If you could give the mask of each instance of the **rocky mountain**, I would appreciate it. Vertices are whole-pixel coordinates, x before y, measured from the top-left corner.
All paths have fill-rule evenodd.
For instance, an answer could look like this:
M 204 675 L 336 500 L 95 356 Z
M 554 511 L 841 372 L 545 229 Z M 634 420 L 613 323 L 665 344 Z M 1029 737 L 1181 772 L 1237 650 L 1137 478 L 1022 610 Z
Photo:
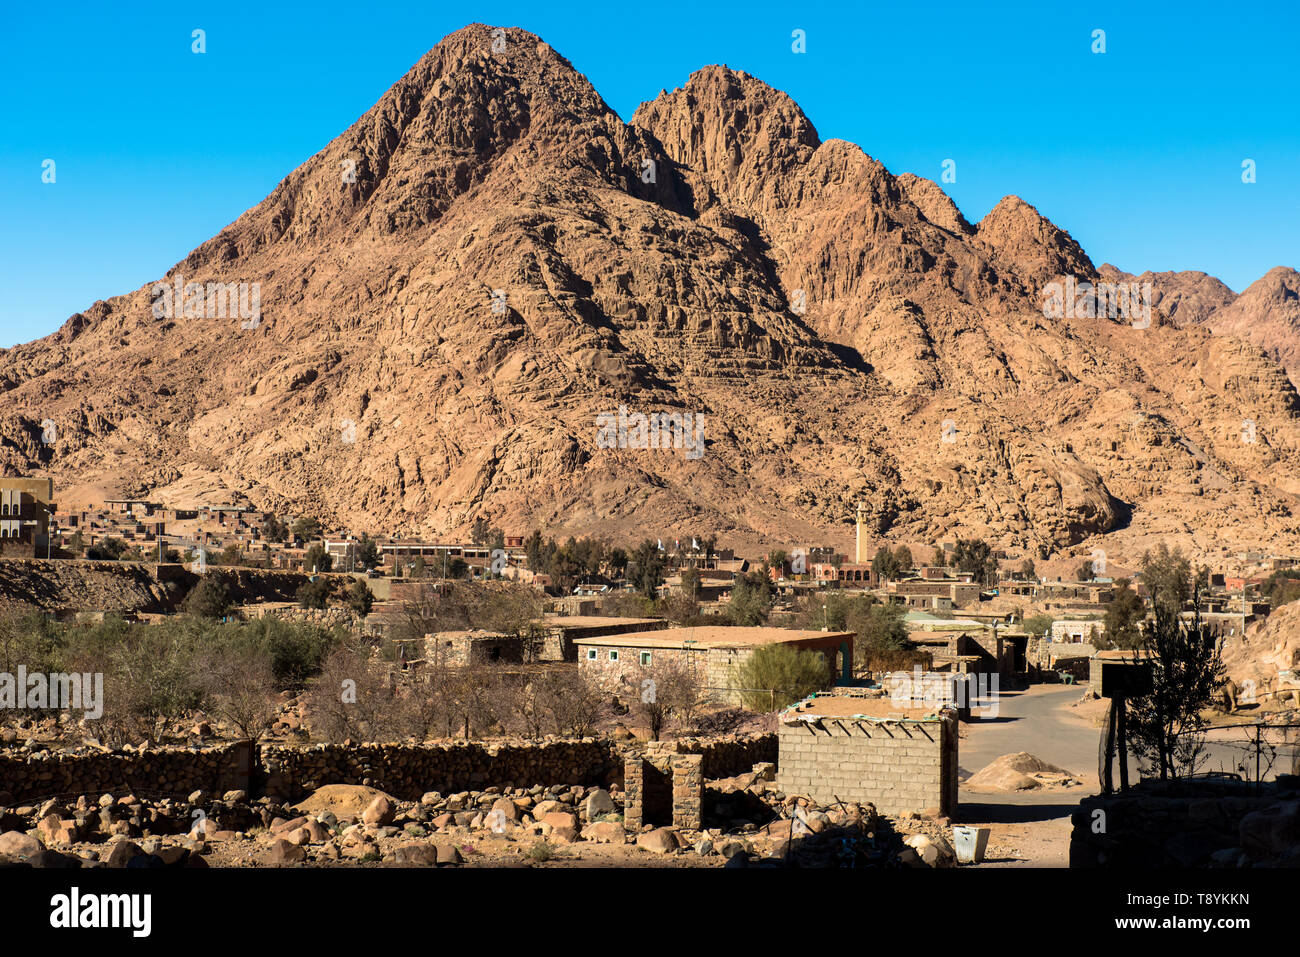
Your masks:
M 1236 336 L 1254 343 L 1285 368 L 1293 383 L 1300 385 L 1300 273 L 1290 268 L 1276 267 L 1245 289 L 1234 301 L 1215 310 L 1205 321 L 1216 334 Z
M 1107 282 L 1125 282 L 1152 283 L 1152 306 L 1158 308 L 1180 327 L 1204 323 L 1219 308 L 1230 304 L 1237 298 L 1235 293 L 1218 279 L 1200 271 L 1164 272 L 1145 271 L 1139 276 L 1124 272 L 1109 264 L 1104 264 L 1098 271 Z
M 865 502 L 876 535 L 916 542 L 982 534 L 1018 553 L 1111 548 L 1117 561 L 1159 537 L 1215 557 L 1249 547 L 1300 551 L 1300 399 L 1277 362 L 1243 340 L 1176 323 L 1159 309 L 1148 327 L 1080 308 L 1049 319 L 1044 286 L 1065 275 L 1084 283 L 1101 277 L 1077 242 L 1013 195 L 972 227 L 934 182 L 893 174 L 852 143 L 824 140 L 792 99 L 748 75 L 713 65 L 621 120 L 560 54 L 526 31 L 471 25 L 443 39 L 351 127 L 294 171 L 268 196 L 160 278 L 179 294 L 170 315 L 155 284 L 93 304 L 50 337 L 0 353 L 0 460 L 7 472 L 49 472 L 61 485 L 99 483 L 166 501 L 234 499 L 337 521 L 360 531 L 457 535 L 481 514 L 510 530 L 666 538 L 710 530 L 737 546 L 851 541 L 855 504 Z M 704 415 L 705 450 L 605 447 L 596 422 L 618 411 Z M 184 292 L 186 283 L 259 283 L 260 311 L 251 319 Z M 1254 442 L 1241 440 L 1244 419 L 1255 422 Z
M 1135 277 L 1107 264 L 1099 270 L 1107 281 L 1152 283 L 1152 302 L 1180 326 L 1199 324 L 1218 334 L 1234 336 L 1251 342 L 1284 367 L 1293 384 L 1300 386 L 1300 273 L 1288 267 L 1275 267 L 1238 295 L 1217 279 L 1199 271 L 1144 273 Z

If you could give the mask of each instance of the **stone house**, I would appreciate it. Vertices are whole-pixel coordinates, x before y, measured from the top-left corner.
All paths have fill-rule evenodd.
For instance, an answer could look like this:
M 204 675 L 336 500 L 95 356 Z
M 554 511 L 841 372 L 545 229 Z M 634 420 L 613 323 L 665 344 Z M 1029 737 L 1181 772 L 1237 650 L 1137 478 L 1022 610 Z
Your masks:
M 580 667 L 594 669 L 619 669 L 638 666 L 651 667 L 665 660 L 679 660 L 698 670 L 706 690 L 719 702 L 742 704 L 742 697 L 737 689 L 739 668 L 761 647 L 777 643 L 820 653 L 830 665 L 832 676 L 851 677 L 855 632 L 808 631 L 768 627 L 714 627 L 674 628 L 575 639 Z

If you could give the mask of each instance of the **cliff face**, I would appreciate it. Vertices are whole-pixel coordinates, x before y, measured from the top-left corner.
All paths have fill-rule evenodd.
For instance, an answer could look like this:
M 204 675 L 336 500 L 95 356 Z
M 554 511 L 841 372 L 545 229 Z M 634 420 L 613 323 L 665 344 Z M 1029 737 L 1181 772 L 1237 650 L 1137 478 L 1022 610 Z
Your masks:
M 983 534 L 1009 547 L 1058 549 L 1104 533 L 1120 552 L 1162 535 L 1203 552 L 1271 543 L 1295 550 L 1300 400 L 1275 361 L 1235 339 L 1177 326 L 1158 309 L 1150 328 L 1136 329 L 1125 317 L 1044 316 L 1044 287 L 1057 277 L 1099 278 L 1079 244 L 1021 200 L 1009 196 L 973 228 L 934 182 L 894 175 L 852 143 L 824 141 L 790 98 L 745 74 L 709 66 L 621 121 L 565 59 L 532 34 L 508 28 L 497 51 L 490 27 L 473 25 L 442 40 L 360 120 L 286 178 L 270 196 L 173 267 L 163 282 L 260 283 L 260 316 L 155 314 L 153 285 L 94 304 L 49 338 L 0 353 L 0 456 L 7 471 L 48 471 L 63 485 L 95 482 L 169 501 L 244 497 L 258 505 L 320 515 L 360 529 L 458 534 L 480 513 L 508 528 L 661 537 L 714 529 L 731 542 L 848 540 L 855 503 L 866 502 L 876 531 L 913 542 Z M 617 410 L 704 414 L 704 456 L 677 449 L 601 448 L 596 417 Z M 1258 442 L 1240 441 L 1245 418 L 1255 420 Z M 45 419 L 58 425 L 53 445 L 40 441 Z

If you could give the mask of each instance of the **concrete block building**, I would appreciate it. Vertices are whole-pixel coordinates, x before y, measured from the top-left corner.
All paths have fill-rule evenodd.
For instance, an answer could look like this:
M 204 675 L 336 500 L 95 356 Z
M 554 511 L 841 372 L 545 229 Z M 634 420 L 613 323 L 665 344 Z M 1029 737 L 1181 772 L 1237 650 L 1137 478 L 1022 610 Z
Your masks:
M 780 713 L 778 733 L 779 754 L 777 786 L 786 793 L 810 797 L 822 803 L 838 800 L 873 804 L 879 812 L 891 815 L 937 808 L 942 815 L 953 815 L 958 803 L 958 725 L 956 711 L 900 707 L 888 698 L 871 698 L 835 693 L 807 699 Z

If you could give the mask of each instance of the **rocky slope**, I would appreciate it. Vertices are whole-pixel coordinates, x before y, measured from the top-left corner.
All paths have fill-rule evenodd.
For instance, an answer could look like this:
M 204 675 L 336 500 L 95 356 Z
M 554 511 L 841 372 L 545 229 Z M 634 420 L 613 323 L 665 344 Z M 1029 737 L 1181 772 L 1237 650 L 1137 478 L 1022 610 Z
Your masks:
M 715 529 L 731 544 L 850 540 L 854 503 L 866 502 L 876 534 L 915 542 L 984 534 L 1012 549 L 1038 553 L 1107 543 L 1116 561 L 1159 535 L 1206 554 L 1257 546 L 1300 551 L 1300 399 L 1277 362 L 1236 338 L 1178 326 L 1162 313 L 1144 330 L 1121 318 L 1044 317 L 1044 284 L 1067 273 L 1084 282 L 1098 274 L 1080 246 L 1021 199 L 1008 196 L 973 228 L 933 182 L 891 173 L 852 143 L 825 141 L 790 97 L 740 72 L 708 66 L 621 121 L 565 59 L 533 35 L 511 28 L 496 53 L 490 27 L 475 24 L 445 38 L 349 129 L 287 177 L 270 196 L 177 264 L 164 281 L 260 282 L 260 323 L 215 315 L 155 317 L 151 286 L 96 303 L 48 338 L 0 353 L 0 459 L 8 472 L 47 471 L 62 483 L 105 482 L 162 500 L 238 497 L 379 532 L 461 533 L 479 513 L 510 529 L 671 537 Z M 707 452 L 697 459 L 677 450 L 598 448 L 596 415 L 628 410 L 704 413 Z M 1259 442 L 1240 441 L 1244 418 L 1255 420 Z M 40 440 L 46 418 L 59 428 L 52 446 Z

